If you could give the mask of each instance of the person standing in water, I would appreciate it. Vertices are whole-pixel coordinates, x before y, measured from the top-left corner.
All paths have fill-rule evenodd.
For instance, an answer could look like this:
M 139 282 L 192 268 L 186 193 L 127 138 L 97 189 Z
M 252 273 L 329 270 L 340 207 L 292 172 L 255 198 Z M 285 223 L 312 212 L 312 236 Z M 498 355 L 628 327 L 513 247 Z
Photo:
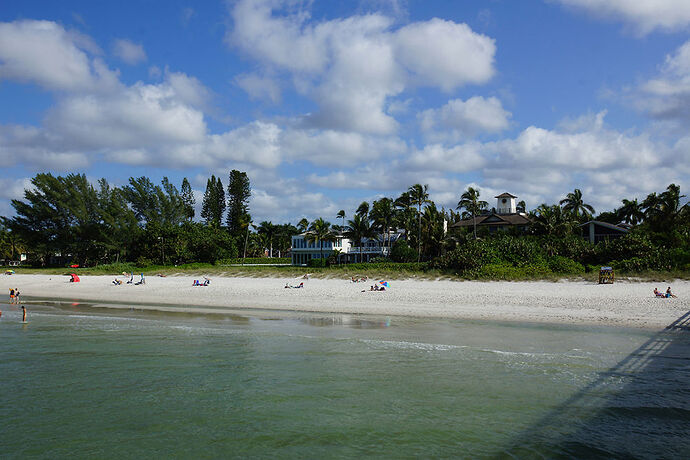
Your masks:
M 22 305 L 22 321 L 25 322 L 26 322 L 26 310 L 25 306 Z

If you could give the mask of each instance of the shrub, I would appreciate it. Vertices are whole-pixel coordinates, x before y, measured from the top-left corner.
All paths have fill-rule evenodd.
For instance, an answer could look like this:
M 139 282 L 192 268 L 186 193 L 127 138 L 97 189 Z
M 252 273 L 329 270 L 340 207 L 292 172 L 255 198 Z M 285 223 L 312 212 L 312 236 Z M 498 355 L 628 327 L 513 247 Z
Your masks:
M 559 274 L 581 274 L 585 272 L 585 267 L 581 264 L 573 260 L 566 257 L 560 256 L 554 256 L 547 259 L 548 268 L 553 272 Z
M 139 257 L 138 257 L 136 261 L 135 266 L 141 268 L 145 268 L 150 266 L 154 263 L 149 259 L 145 257 L 141 256 Z
M 326 259 L 310 259 L 308 262 L 308 266 L 314 268 L 321 268 L 326 267 Z
M 219 261 L 218 262 L 219 265 L 224 265 L 243 264 L 247 265 L 256 264 L 289 264 L 292 262 L 290 258 L 232 258 L 227 258 Z
M 517 267 L 505 262 L 500 263 L 486 264 L 480 268 L 467 271 L 464 276 L 471 278 L 499 280 L 513 280 L 538 279 L 548 277 L 553 274 L 547 266 L 538 264 L 532 265 L 525 265 Z
M 397 240 L 394 244 L 391 250 L 391 259 L 395 262 L 413 262 L 417 260 L 418 255 L 417 251 L 411 248 L 408 243 L 404 240 Z

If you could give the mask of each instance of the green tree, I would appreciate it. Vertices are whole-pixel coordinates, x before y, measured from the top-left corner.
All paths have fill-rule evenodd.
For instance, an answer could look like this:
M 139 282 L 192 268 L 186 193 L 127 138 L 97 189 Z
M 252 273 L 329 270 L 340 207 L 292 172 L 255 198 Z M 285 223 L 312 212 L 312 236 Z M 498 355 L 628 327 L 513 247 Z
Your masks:
M 348 221 L 348 226 L 343 234 L 359 246 L 359 261 L 362 262 L 362 245 L 364 239 L 371 238 L 375 235 L 375 232 L 371 226 L 369 220 L 356 213 L 351 220 Z
M 341 209 L 337 214 L 336 217 L 342 219 L 342 224 L 340 227 L 340 231 L 344 231 L 345 225 L 345 219 L 346 215 L 344 210 Z
M 577 221 L 590 219 L 595 212 L 593 207 L 583 201 L 581 190 L 576 188 L 573 192 L 567 194 L 566 198 L 565 198 L 559 202 L 565 212 L 570 213 L 575 216 Z
M 302 233 L 306 232 L 309 226 L 309 221 L 305 218 L 303 218 L 298 222 L 297 227 L 300 233 Z
M 393 200 L 389 198 L 383 198 L 373 202 L 372 209 L 370 215 L 374 228 L 386 235 L 386 236 L 390 248 L 390 230 L 395 218 L 395 209 L 393 205 Z M 384 248 L 386 242 L 384 239 Z
M 269 221 L 262 221 L 256 231 L 261 235 L 265 237 L 266 246 L 269 250 L 269 257 L 273 258 L 273 241 L 275 237 L 278 230 L 278 227 L 273 224 Z
M 358 207 L 356 213 L 357 214 L 364 218 L 368 218 L 370 207 L 368 202 L 364 201 Z
M 636 198 L 632 200 L 622 199 L 623 206 L 619 208 L 617 213 L 619 218 L 623 221 L 627 223 L 632 225 L 636 225 L 640 223 L 644 218 L 644 213 L 641 206 Z
M 232 170 L 229 175 L 228 194 L 228 207 L 227 224 L 229 232 L 234 235 L 242 233 L 242 224 L 246 221 L 249 214 L 248 202 L 251 195 L 251 191 L 250 182 L 246 172 L 241 172 L 237 170 Z
M 414 184 L 408 188 L 408 192 L 410 199 L 412 203 L 417 206 L 418 218 L 418 263 L 421 259 L 421 222 L 422 214 L 421 209 L 423 205 L 429 203 L 428 185 Z
M 212 175 L 210 179 L 208 179 L 206 189 L 202 203 L 201 217 L 205 220 L 206 224 L 210 226 L 220 227 L 221 226 L 226 207 L 225 194 L 221 179 Z
M 564 209 L 557 205 L 549 206 L 543 203 L 533 212 L 532 217 L 534 222 L 532 228 L 533 232 L 537 234 L 550 235 L 560 237 L 564 237 L 572 232 L 576 224 L 573 213 L 564 211 Z
M 473 228 L 474 238 L 477 239 L 476 228 L 476 216 L 489 206 L 486 201 L 479 200 L 480 194 L 480 190 L 469 186 L 466 191 L 461 196 L 461 198 L 457 205 L 457 209 L 465 209 L 471 216 L 473 220 Z
M 320 258 L 324 260 L 323 253 L 323 242 L 334 241 L 336 236 L 331 229 L 331 224 L 322 218 L 319 218 L 312 222 L 306 235 L 306 240 L 320 245 Z
M 195 211 L 194 207 L 196 202 L 194 196 L 193 191 L 189 182 L 187 178 L 185 177 L 182 182 L 181 189 L 181 197 L 184 208 L 184 215 L 187 221 L 192 221 L 195 215 Z

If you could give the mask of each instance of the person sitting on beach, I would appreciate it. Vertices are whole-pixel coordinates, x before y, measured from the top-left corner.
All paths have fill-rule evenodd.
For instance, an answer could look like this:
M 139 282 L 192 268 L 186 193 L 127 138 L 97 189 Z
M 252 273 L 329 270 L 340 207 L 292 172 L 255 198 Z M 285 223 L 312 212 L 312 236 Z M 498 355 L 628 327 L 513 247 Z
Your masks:
M 209 279 L 205 277 L 204 276 L 204 281 L 202 285 L 204 286 L 208 286 L 210 283 L 210 279 Z
M 143 273 L 141 273 L 141 278 L 139 282 L 133 283 L 136 285 L 141 285 L 145 284 L 145 279 Z
M 654 288 L 654 292 L 655 296 L 661 298 L 665 298 L 666 296 L 656 288 Z
M 677 296 L 672 293 L 671 290 L 670 285 L 667 289 L 665 296 L 667 298 L 672 298 L 670 297 L 676 298 Z
M 132 284 L 133 282 L 133 272 L 130 273 L 130 278 L 127 282 L 127 284 Z
M 295 287 L 298 288 L 302 288 L 304 287 L 304 283 L 303 282 L 299 282 L 301 283 L 297 286 Z

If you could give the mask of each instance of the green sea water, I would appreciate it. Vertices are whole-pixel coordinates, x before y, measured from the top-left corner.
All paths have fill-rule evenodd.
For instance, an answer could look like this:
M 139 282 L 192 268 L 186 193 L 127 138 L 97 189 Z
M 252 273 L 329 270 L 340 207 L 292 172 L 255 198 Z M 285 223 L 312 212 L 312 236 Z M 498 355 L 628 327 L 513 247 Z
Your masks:
M 686 316 L 664 331 L 379 317 L 256 312 L 211 315 L 159 314 L 131 310 L 117 311 L 81 305 L 29 304 L 29 324 L 22 324 L 18 308 L 5 305 L 0 320 L 0 458 L 508 458 L 598 457 L 686 458 L 690 427 L 690 344 Z

